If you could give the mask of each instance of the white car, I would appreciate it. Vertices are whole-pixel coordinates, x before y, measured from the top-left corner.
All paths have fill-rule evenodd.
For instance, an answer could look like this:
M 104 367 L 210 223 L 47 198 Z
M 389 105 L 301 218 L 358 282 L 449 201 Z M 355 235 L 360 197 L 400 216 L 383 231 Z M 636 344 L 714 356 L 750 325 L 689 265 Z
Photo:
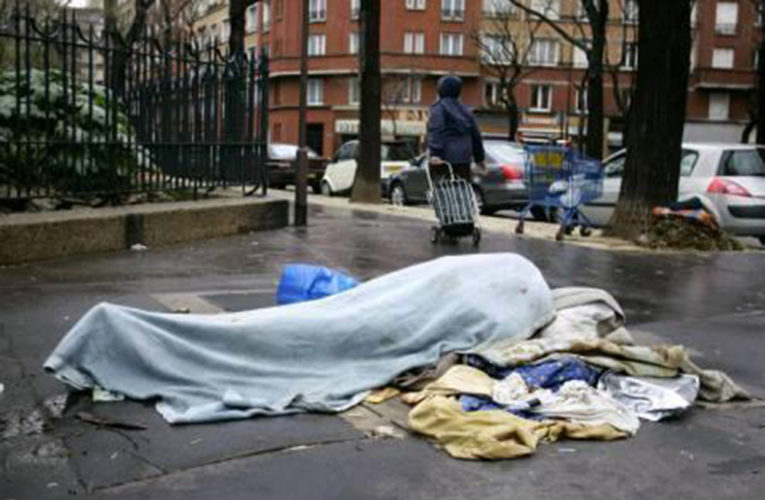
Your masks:
M 741 144 L 723 144 L 683 143 L 682 148 L 678 201 L 684 201 L 696 196 L 708 211 L 713 214 L 722 229 L 734 235 L 758 237 L 765 245 L 765 147 Z M 604 179 L 602 196 L 582 207 L 582 212 L 591 219 L 594 225 L 601 226 L 607 225 L 618 199 L 627 151 L 621 150 L 603 161 Z
M 356 173 L 359 142 L 355 140 L 344 143 L 327 165 L 321 185 L 321 193 L 330 196 L 345 194 L 349 193 L 352 187 Z M 384 142 L 381 147 L 381 188 L 385 193 L 389 176 L 401 171 L 409 165 L 409 161 L 415 156 L 410 144 L 405 142 Z

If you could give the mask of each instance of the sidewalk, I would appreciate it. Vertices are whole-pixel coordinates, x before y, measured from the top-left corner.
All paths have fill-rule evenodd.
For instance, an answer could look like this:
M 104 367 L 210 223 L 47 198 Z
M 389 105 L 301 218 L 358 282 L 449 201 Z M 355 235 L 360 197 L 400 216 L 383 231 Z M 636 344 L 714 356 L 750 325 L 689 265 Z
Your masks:
M 396 403 L 359 407 L 345 415 L 301 415 L 208 425 L 169 427 L 149 404 L 131 402 L 92 404 L 87 397 L 73 402 L 63 415 L 56 415 L 56 398 L 65 387 L 40 370 L 43 361 L 74 321 L 101 300 L 159 311 L 179 309 L 242 310 L 272 305 L 276 282 L 282 265 L 294 261 L 312 262 L 345 269 L 365 280 L 433 257 L 476 252 L 468 242 L 434 246 L 428 241 L 428 211 L 421 217 L 393 216 L 381 211 L 339 209 L 322 203 L 312 205 L 308 228 L 285 228 L 135 252 L 129 251 L 35 263 L 0 270 L 0 381 L 6 388 L 0 399 L 0 499 L 42 499 L 81 496 L 152 499 L 418 498 L 461 499 L 515 498 L 675 499 L 678 495 L 696 499 L 757 498 L 765 488 L 765 408 L 750 405 L 723 410 L 695 410 L 680 421 L 644 426 L 634 439 L 611 443 L 567 441 L 542 447 L 534 458 L 493 463 L 456 461 L 405 430 L 405 408 Z M 513 251 L 528 257 L 541 269 L 551 286 L 575 285 L 605 287 L 621 301 L 633 330 L 694 348 L 704 365 L 724 370 L 759 397 L 765 395 L 765 376 L 761 369 L 765 343 L 765 287 L 761 253 L 701 255 L 611 251 L 492 232 L 482 241 L 480 252 Z M 77 419 L 78 411 L 145 425 L 148 429 L 131 431 L 96 426 Z

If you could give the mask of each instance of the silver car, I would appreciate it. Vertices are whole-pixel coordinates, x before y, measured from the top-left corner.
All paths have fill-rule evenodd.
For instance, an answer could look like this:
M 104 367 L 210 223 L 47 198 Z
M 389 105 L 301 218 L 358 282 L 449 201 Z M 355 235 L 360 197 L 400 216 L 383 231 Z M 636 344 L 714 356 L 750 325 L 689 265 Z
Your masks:
M 678 202 L 697 197 L 708 211 L 714 215 L 722 229 L 734 235 L 757 237 L 765 245 L 765 147 L 740 144 L 722 144 L 684 143 L 682 147 Z M 623 150 L 605 159 L 603 165 L 605 177 L 602 196 L 584 206 L 583 211 L 592 220 L 593 224 L 601 226 L 607 225 L 618 199 L 627 152 Z
M 516 143 L 500 140 L 484 140 L 487 170 L 484 174 L 473 168 L 473 186 L 481 213 L 490 214 L 503 209 L 521 209 L 528 203 L 528 193 L 524 180 L 524 171 L 525 155 L 523 147 Z M 426 192 L 428 188 L 425 167 L 426 157 L 422 156 L 412 162 L 407 168 L 390 177 L 388 191 L 392 203 L 401 205 L 427 202 Z M 544 210 L 536 210 L 534 217 L 545 217 Z

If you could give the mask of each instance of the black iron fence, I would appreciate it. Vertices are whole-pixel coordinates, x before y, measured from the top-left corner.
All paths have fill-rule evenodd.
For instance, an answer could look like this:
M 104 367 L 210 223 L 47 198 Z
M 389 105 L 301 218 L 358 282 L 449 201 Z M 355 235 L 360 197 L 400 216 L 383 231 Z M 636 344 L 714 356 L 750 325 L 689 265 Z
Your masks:
M 126 47 L 121 35 L 106 33 L 96 25 L 78 18 L 75 10 L 64 11 L 56 19 L 34 19 L 27 7 L 17 8 L 0 27 L 0 200 L 42 197 L 83 197 L 120 198 L 130 193 L 170 190 L 208 191 L 216 187 L 241 186 L 245 194 L 264 186 L 268 128 L 268 63 L 265 55 L 249 58 L 245 53 L 230 58 L 217 49 L 178 41 L 169 46 L 149 35 Z

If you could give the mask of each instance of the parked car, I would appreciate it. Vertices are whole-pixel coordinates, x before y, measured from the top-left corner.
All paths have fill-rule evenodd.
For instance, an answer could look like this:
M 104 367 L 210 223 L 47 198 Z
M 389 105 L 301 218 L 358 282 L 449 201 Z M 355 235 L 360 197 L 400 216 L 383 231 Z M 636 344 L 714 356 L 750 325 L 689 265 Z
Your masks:
M 268 162 L 267 164 L 270 188 L 282 189 L 288 185 L 293 185 L 296 183 L 297 159 L 298 146 L 293 144 L 275 143 L 268 144 Z M 321 181 L 323 177 L 325 168 L 325 161 L 309 148 L 308 151 L 308 184 L 315 193 L 319 193 L 321 188 Z
M 340 147 L 328 164 L 321 185 L 321 192 L 326 195 L 331 196 L 350 193 L 356 173 L 359 142 L 354 140 L 345 143 Z M 383 193 L 387 192 L 388 178 L 404 169 L 408 166 L 411 159 L 415 156 L 411 144 L 407 142 L 383 142 L 381 149 L 381 177 Z
M 487 172 L 483 175 L 474 164 L 473 171 L 473 186 L 481 213 L 490 214 L 503 209 L 521 210 L 528 202 L 528 193 L 523 179 L 525 159 L 523 147 L 517 143 L 499 140 L 484 140 L 486 156 Z M 426 195 L 428 187 L 426 172 L 426 157 L 423 155 L 401 172 L 392 176 L 390 180 L 388 194 L 393 204 L 402 205 L 428 202 Z M 534 210 L 535 217 L 545 217 L 544 210 Z
M 708 211 L 714 215 L 721 228 L 734 235 L 758 237 L 765 244 L 765 147 L 739 144 L 706 144 L 684 143 L 682 147 L 678 201 L 683 201 L 696 196 Z M 603 160 L 604 183 L 602 196 L 584 206 L 582 211 L 597 225 L 607 225 L 618 199 L 627 152 L 623 150 Z

